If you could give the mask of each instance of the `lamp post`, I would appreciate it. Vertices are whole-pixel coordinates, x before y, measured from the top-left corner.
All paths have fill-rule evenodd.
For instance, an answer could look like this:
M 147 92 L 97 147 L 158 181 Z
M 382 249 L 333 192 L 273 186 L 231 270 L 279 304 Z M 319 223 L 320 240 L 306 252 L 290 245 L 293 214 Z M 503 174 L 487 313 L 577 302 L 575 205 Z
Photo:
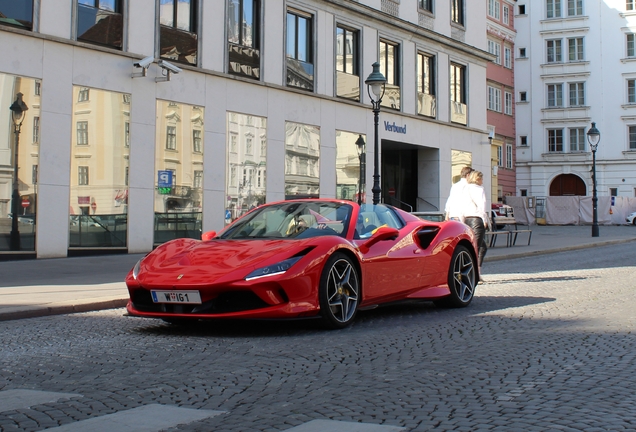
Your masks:
M 13 164 L 14 166 L 13 180 L 12 203 L 11 209 L 12 217 L 12 226 L 10 234 L 10 249 L 13 251 L 20 251 L 20 237 L 18 225 L 19 212 L 20 202 L 18 174 L 19 136 L 22 124 L 25 116 L 25 112 L 29 109 L 22 99 L 23 94 L 17 92 L 16 99 L 9 108 L 12 112 L 12 118 L 14 125 L 15 140 Z
M 385 85 L 387 81 L 383 74 L 380 71 L 380 64 L 376 62 L 372 64 L 373 70 L 372 72 L 365 81 L 370 99 L 372 104 L 374 116 L 374 164 L 373 185 L 372 189 L 373 195 L 373 205 L 379 204 L 381 191 L 379 169 L 379 155 L 378 132 L 380 105 L 385 92 Z
M 359 175 L 358 202 L 360 206 L 362 203 L 363 185 L 365 177 L 366 167 L 366 162 L 365 141 L 360 134 L 358 138 L 355 142 L 359 157 L 359 167 L 360 171 Z
M 592 152 L 593 158 L 592 171 L 593 193 L 592 201 L 593 205 L 592 237 L 599 237 L 598 215 L 597 208 L 598 201 L 597 194 L 596 160 L 596 153 L 598 145 L 600 141 L 600 131 L 595 127 L 595 122 L 591 122 L 591 128 L 587 131 L 587 136 Z

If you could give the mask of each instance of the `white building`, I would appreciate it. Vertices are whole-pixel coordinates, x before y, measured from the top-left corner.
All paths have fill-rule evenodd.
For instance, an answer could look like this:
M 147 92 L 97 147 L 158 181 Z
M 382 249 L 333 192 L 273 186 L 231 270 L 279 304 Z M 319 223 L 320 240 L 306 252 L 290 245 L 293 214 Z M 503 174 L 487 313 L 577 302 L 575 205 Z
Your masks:
M 572 195 L 591 196 L 593 188 L 592 175 L 592 154 L 586 134 L 594 121 L 602 136 L 596 154 L 597 190 L 599 197 L 619 196 L 624 197 L 636 197 L 636 52 L 634 36 L 636 32 L 636 9 L 634 0 L 606 0 L 600 1 L 578 0 L 521 0 L 517 2 L 515 21 L 517 31 L 515 73 L 516 92 L 517 172 L 518 195 L 543 197 Z
M 490 171 L 490 151 L 486 128 L 486 65 L 492 58 L 487 51 L 485 2 L 426 0 L 299 0 L 277 1 L 247 0 L 113 0 L 14 0 L 0 10 L 0 38 L 4 50 L 0 60 L 0 112 L 6 113 L 19 90 L 28 106 L 19 138 L 20 234 L 31 227 L 30 237 L 23 237 L 19 252 L 6 245 L 14 210 L 11 206 L 14 131 L 10 116 L 0 117 L 0 238 L 0 251 L 54 257 L 81 254 L 87 249 L 145 252 L 168 238 L 199 235 L 200 230 L 216 230 L 257 203 L 299 196 L 314 196 L 356 199 L 358 169 L 355 142 L 361 135 L 366 142 L 365 200 L 370 201 L 373 178 L 374 122 L 365 80 L 377 60 L 388 80 L 379 118 L 378 144 L 383 201 L 410 210 L 442 209 L 453 179 L 465 162 L 486 173 Z

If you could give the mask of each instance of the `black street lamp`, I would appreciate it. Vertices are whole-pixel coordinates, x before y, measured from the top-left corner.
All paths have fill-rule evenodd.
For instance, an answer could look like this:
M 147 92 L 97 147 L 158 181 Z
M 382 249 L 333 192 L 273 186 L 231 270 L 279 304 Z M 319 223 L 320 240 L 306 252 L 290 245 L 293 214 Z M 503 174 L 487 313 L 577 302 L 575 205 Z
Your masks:
M 373 185 L 372 189 L 373 195 L 373 204 L 376 205 L 380 202 L 380 195 L 381 191 L 379 169 L 379 155 L 378 132 L 380 105 L 385 92 L 385 85 L 387 81 L 383 74 L 380 71 L 380 64 L 376 62 L 372 64 L 373 70 L 372 72 L 365 81 L 370 99 L 373 107 L 375 132 L 374 139 L 374 164 Z
M 366 165 L 366 161 L 365 142 L 360 134 L 355 143 L 357 148 L 359 159 L 359 167 L 360 171 L 359 178 L 358 199 L 357 201 L 360 206 L 362 204 L 363 186 L 365 182 Z
M 600 133 L 593 121 L 590 128 L 587 133 L 587 137 L 592 151 L 593 159 L 592 171 L 593 193 L 592 201 L 593 205 L 592 237 L 599 237 L 598 215 L 597 208 L 598 201 L 597 194 L 596 160 L 596 153 L 598 145 L 600 141 Z
M 19 136 L 22 124 L 25 116 L 25 112 L 29 109 L 22 99 L 23 94 L 17 92 L 16 99 L 9 108 L 12 112 L 12 118 L 14 125 L 15 140 L 13 164 L 14 164 L 12 202 L 11 210 L 12 214 L 12 226 L 10 234 L 10 249 L 13 251 L 20 251 L 20 237 L 18 225 L 19 212 L 20 202 L 18 174 Z

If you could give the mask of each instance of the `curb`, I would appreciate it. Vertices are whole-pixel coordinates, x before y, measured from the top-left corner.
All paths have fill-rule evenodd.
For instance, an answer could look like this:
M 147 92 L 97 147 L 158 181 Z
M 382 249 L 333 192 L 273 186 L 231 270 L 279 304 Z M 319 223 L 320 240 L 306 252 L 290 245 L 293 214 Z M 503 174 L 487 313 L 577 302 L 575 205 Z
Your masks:
M 74 304 L 57 304 L 50 306 L 41 306 L 18 309 L 13 311 L 5 312 L 0 312 L 0 321 L 5 321 L 29 318 L 43 317 L 46 316 L 86 312 L 96 311 L 110 309 L 125 307 L 129 299 L 113 299 Z

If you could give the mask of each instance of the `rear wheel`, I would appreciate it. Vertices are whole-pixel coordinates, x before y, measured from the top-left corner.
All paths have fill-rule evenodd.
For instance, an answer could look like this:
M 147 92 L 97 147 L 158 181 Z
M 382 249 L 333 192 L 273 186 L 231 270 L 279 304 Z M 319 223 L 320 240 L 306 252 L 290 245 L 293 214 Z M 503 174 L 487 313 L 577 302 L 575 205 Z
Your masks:
M 351 259 L 344 254 L 340 253 L 335 253 L 328 260 L 322 272 L 319 290 L 319 298 L 322 317 L 326 326 L 333 329 L 340 329 L 349 325 L 355 317 L 360 299 L 360 282 L 357 270 Z
M 449 296 L 435 302 L 437 305 L 448 307 L 467 307 L 472 301 L 477 283 L 477 267 L 473 256 L 466 247 L 459 245 L 454 251 L 449 270 L 448 279 L 448 284 L 451 292 Z

